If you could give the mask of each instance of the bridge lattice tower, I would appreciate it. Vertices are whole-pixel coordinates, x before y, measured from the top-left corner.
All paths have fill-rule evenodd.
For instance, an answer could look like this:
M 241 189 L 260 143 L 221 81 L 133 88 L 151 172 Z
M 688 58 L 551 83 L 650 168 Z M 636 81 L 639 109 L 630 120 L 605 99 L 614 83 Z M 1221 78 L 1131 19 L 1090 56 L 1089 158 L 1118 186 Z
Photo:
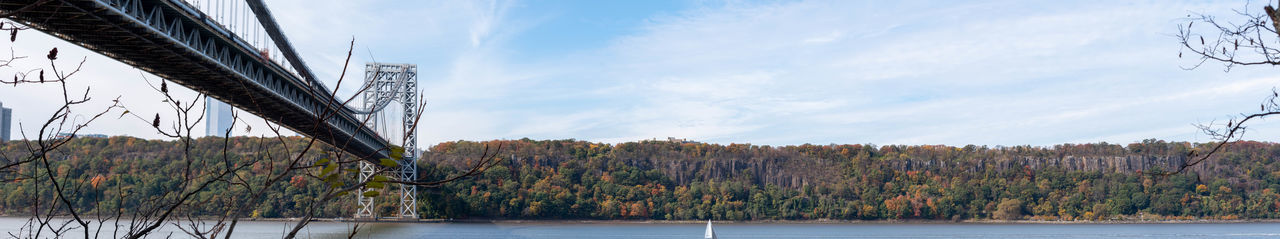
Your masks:
M 418 156 L 415 122 L 418 108 L 417 73 L 416 65 L 411 64 L 366 63 L 364 85 L 368 89 L 362 92 L 366 113 L 368 127 L 388 138 L 394 144 L 397 140 L 405 151 L 399 167 L 388 171 L 390 177 L 405 181 L 413 181 L 417 179 L 417 162 Z M 417 219 L 417 189 L 415 185 L 389 184 L 398 189 L 398 218 Z M 358 206 L 355 218 L 377 218 L 374 197 L 363 197 L 364 192 L 378 189 L 364 188 L 356 195 Z M 380 167 L 368 161 L 362 161 L 358 164 L 360 169 L 359 180 L 370 180 Z M 396 101 L 402 110 L 390 110 L 398 107 L 387 107 Z

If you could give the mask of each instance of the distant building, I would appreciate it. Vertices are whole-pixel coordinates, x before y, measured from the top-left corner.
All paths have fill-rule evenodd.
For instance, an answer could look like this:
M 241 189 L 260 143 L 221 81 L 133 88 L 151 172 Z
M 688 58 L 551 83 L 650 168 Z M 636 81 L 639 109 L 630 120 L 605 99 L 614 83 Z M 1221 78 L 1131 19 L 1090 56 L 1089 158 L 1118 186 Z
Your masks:
M 685 138 L 682 138 L 668 137 L 667 141 L 673 143 L 700 143 L 696 141 L 692 141 Z M 656 139 L 653 141 L 657 141 Z
M 220 101 L 211 97 L 206 97 L 206 109 L 205 113 L 206 127 L 206 136 L 216 136 L 221 137 L 225 136 L 232 126 L 233 121 L 232 112 L 233 108 L 228 104 Z
M 12 113 L 12 109 L 3 107 L 3 103 L 0 103 L 0 143 L 5 142 L 11 139 L 11 127 Z

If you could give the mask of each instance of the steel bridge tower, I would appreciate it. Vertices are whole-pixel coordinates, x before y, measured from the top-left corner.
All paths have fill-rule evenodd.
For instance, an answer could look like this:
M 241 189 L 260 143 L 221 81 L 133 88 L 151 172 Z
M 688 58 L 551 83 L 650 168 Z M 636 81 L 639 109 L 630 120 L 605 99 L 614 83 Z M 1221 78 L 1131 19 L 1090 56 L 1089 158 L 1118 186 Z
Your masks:
M 367 111 L 367 123 L 370 128 L 388 137 L 388 141 L 394 144 L 398 140 L 390 137 L 400 136 L 402 141 L 400 145 L 405 150 L 399 168 L 389 170 L 391 178 L 397 178 L 402 181 L 413 181 L 417 179 L 417 160 L 418 154 L 415 122 L 418 108 L 417 73 L 415 64 L 367 63 L 365 70 L 365 81 L 362 89 L 367 88 L 363 93 L 364 107 Z M 418 219 L 416 204 L 417 187 L 413 185 L 394 184 L 399 190 L 398 217 L 404 219 Z M 364 188 L 357 193 L 358 207 L 354 218 L 377 219 L 374 209 L 374 197 L 364 197 L 362 193 L 378 189 Z M 361 161 L 359 165 L 360 171 L 359 180 L 369 180 L 380 167 L 368 161 Z M 388 112 L 383 110 L 393 101 L 400 102 L 403 112 Z

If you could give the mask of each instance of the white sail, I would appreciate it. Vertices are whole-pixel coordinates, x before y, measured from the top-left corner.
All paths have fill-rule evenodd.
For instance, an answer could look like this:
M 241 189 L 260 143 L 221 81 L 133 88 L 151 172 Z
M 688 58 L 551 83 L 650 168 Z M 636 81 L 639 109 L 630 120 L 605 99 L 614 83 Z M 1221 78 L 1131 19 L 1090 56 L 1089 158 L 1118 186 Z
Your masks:
M 705 239 L 718 239 L 712 227 L 712 224 L 710 220 L 708 220 L 708 222 L 705 234 Z

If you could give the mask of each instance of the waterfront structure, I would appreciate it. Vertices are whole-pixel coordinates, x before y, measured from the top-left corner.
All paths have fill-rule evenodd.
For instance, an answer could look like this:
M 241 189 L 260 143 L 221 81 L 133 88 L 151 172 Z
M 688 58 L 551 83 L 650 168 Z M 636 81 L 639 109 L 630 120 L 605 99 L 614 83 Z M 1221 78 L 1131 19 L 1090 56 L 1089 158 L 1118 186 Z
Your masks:
M 206 136 L 212 136 L 223 137 L 227 136 L 228 132 L 231 128 L 234 120 L 232 113 L 233 108 L 228 104 L 211 97 L 206 96 L 205 114 L 206 126 Z
M 6 142 L 11 139 L 11 129 L 12 113 L 12 109 L 3 107 L 3 103 L 0 103 L 0 143 Z

